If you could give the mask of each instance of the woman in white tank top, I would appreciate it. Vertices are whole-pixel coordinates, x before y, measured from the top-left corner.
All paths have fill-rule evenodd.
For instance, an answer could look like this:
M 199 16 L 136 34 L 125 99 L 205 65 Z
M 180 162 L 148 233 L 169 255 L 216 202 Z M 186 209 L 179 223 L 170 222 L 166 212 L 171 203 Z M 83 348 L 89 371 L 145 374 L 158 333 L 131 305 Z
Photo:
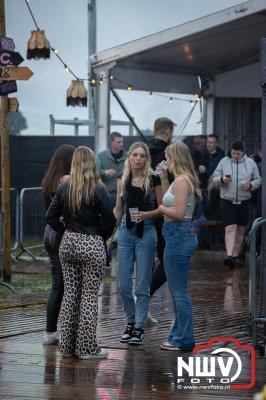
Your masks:
M 170 291 L 173 299 L 175 314 L 175 322 L 169 334 L 167 342 L 162 343 L 160 347 L 164 350 L 192 350 L 195 345 L 193 327 L 192 306 L 188 290 L 188 283 L 189 261 L 197 245 L 197 235 L 191 232 L 191 220 L 195 205 L 195 201 L 201 198 L 198 179 L 193 164 L 189 149 L 184 143 L 175 143 L 167 147 L 166 152 L 166 160 L 168 168 L 174 175 L 175 179 L 171 186 L 167 188 L 166 176 L 164 171 L 159 172 L 164 193 L 163 204 L 158 207 L 164 217 L 163 233 L 166 244 L 164 252 L 164 262 L 168 285 Z

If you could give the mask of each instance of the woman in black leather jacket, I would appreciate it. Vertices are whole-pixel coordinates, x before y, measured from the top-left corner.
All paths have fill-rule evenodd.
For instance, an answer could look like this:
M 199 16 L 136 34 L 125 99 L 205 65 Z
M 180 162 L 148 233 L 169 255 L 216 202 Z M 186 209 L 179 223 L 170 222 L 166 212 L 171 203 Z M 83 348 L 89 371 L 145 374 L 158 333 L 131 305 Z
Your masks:
M 106 260 L 106 254 L 104 240 L 112 233 L 115 221 L 105 186 L 101 183 L 97 172 L 94 153 L 88 147 L 80 146 L 74 151 L 69 181 L 60 186 L 55 195 L 46 215 L 48 224 L 59 233 L 65 230 L 59 250 L 59 255 L 63 271 L 64 285 L 64 295 L 61 310 L 61 328 L 60 349 L 64 357 L 72 357 L 77 356 L 81 359 L 102 358 L 107 357 L 107 351 L 98 347 L 96 337 L 98 306 L 98 292 Z M 63 216 L 63 223 L 60 221 Z

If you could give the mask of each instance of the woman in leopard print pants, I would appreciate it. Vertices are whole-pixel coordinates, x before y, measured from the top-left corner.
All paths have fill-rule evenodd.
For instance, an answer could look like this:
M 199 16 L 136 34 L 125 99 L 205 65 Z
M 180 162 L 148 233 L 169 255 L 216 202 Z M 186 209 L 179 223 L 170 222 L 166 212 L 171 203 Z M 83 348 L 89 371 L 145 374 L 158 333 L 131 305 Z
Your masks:
M 96 334 L 98 310 L 98 292 L 103 273 L 103 269 L 106 263 L 106 256 L 102 226 L 105 226 L 105 235 L 111 235 L 115 222 L 105 186 L 99 180 L 96 168 L 94 153 L 88 147 L 80 146 L 74 151 L 70 175 L 70 180 L 59 187 L 47 212 L 47 223 L 58 232 L 64 228 L 59 218 L 63 216 L 65 231 L 59 250 L 59 255 L 62 266 L 65 290 L 61 310 L 61 328 L 60 349 L 64 357 L 77 356 L 81 359 L 102 358 L 107 356 L 107 352 L 103 349 L 99 348 L 97 344 Z

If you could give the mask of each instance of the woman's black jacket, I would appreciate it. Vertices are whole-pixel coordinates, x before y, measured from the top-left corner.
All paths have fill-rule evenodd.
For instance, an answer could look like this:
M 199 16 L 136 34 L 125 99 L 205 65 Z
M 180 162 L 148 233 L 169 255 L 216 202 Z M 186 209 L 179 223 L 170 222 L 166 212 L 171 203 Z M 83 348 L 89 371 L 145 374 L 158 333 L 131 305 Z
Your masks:
M 66 229 L 74 232 L 92 235 L 101 235 L 106 241 L 112 234 L 114 229 L 115 223 L 112 207 L 109 200 L 107 191 L 105 186 L 100 183 L 95 186 L 93 197 L 89 206 L 82 200 L 80 209 L 74 213 L 70 211 L 68 197 L 69 182 L 66 182 L 59 187 L 46 213 L 46 219 L 48 224 L 57 232 L 62 232 Z M 63 223 L 59 218 L 63 216 Z

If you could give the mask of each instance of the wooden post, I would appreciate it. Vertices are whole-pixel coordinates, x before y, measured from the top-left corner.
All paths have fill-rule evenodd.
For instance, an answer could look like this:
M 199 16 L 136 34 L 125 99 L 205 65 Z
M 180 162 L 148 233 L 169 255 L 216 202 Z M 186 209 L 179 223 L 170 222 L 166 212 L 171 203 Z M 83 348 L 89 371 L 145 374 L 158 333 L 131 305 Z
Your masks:
M 2 190 L 2 203 L 3 225 L 3 282 L 11 282 L 11 250 L 10 217 L 10 179 L 9 156 L 9 145 L 8 122 L 8 96 L 0 96 L 0 122 L 1 144 L 1 168 Z M 6 36 L 5 23 L 5 7 L 4 0 L 0 0 L 0 36 Z

